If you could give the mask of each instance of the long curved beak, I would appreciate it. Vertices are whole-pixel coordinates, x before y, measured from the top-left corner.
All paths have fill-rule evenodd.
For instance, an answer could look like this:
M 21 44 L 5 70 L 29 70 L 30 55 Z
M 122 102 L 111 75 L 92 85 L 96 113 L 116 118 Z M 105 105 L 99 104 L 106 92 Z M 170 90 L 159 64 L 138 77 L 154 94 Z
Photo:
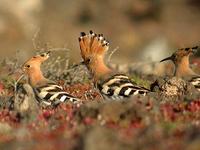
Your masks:
M 166 58 L 161 60 L 160 62 L 167 61 L 168 60 L 172 60 L 172 56 Z

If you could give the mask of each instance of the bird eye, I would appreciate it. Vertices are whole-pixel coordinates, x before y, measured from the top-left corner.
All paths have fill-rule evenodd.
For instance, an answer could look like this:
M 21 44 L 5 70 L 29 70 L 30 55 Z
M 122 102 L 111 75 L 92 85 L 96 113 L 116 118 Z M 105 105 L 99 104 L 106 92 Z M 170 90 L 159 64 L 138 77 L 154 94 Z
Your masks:
M 89 58 L 84 62 L 87 64 L 91 63 L 90 62 L 90 59 Z
M 27 65 L 24 67 L 29 68 L 30 68 L 30 65 Z
M 44 57 L 45 57 L 45 54 L 42 54 L 39 56 Z

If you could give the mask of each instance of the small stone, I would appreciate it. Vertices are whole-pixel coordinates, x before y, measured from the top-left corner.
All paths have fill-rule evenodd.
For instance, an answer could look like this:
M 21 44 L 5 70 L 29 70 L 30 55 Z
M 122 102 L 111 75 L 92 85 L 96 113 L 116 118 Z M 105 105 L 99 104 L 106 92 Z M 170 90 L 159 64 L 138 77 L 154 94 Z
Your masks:
M 171 78 L 164 83 L 161 87 L 161 93 L 165 96 L 167 97 L 180 96 L 185 94 L 187 90 L 187 85 L 185 81 L 183 79 L 175 77 L 173 77 Z

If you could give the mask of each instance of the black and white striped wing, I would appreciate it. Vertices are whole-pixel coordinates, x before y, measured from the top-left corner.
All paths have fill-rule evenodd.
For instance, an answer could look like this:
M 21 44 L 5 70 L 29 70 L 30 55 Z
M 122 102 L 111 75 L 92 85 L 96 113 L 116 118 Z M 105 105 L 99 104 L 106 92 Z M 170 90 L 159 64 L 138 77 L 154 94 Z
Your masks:
M 35 88 L 36 93 L 37 97 L 41 100 L 40 101 L 47 105 L 54 105 L 54 106 L 66 101 L 69 101 L 73 103 L 79 103 L 80 101 L 80 99 L 76 98 L 68 93 L 64 91 L 62 87 L 58 85 L 54 84 L 49 84 L 47 85 Z
M 189 82 L 193 85 L 194 85 L 195 88 L 199 91 L 200 91 L 200 77 L 199 76 L 197 77 L 193 77 Z
M 145 96 L 149 91 L 149 90 L 143 87 L 141 87 L 132 82 L 126 75 L 115 75 L 110 78 L 102 83 L 98 84 L 97 87 L 100 91 L 103 96 L 107 98 L 110 98 L 114 100 L 117 100 L 130 97 L 130 96 L 140 94 L 138 95 L 143 95 Z

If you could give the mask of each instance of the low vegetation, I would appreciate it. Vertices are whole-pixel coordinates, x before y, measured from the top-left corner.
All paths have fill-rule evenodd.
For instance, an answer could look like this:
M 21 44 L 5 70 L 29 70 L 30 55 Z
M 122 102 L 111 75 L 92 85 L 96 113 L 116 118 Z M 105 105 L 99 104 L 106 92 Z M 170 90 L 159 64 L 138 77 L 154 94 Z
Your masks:
M 139 149 L 143 150 L 166 149 L 183 149 L 190 150 L 199 148 L 200 136 L 200 101 L 197 96 L 195 97 L 180 96 L 175 98 L 164 97 L 158 92 L 152 93 L 145 97 L 140 97 L 136 96 L 126 100 L 116 101 L 106 101 L 102 99 L 101 95 L 94 89 L 87 71 L 84 66 L 77 66 L 68 64 L 58 56 L 59 61 L 54 60 L 44 64 L 44 70 L 48 70 L 45 74 L 47 77 L 57 81 L 61 85 L 71 94 L 82 99 L 84 104 L 80 106 L 69 103 L 60 104 L 57 108 L 39 108 L 36 113 L 34 111 L 23 113 L 12 108 L 12 102 L 15 93 L 15 89 L 14 85 L 20 74 L 17 68 L 11 60 L 1 63 L 0 100 L 0 149 L 23 149 L 30 150 L 53 149 L 66 149 L 73 150 L 77 149 L 92 150 L 105 150 L 110 148 L 128 150 Z M 149 88 L 150 84 L 154 82 L 154 78 L 136 75 L 131 75 L 134 81 Z M 55 67 L 61 67 L 60 70 L 55 72 Z M 66 65 L 58 64 L 61 62 Z

